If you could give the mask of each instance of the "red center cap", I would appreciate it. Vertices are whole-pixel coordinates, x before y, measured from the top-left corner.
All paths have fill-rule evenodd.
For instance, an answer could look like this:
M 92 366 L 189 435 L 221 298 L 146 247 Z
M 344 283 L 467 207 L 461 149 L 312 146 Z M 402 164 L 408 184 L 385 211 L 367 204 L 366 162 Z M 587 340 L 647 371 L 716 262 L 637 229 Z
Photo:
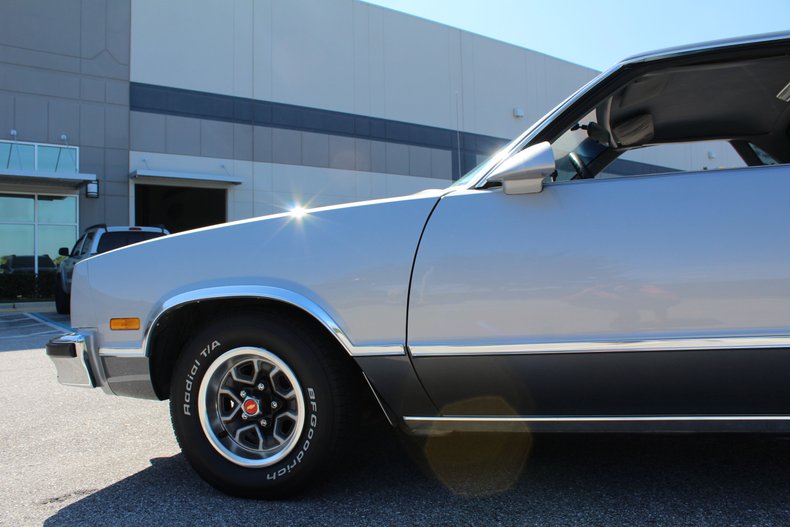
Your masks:
M 245 401 L 244 401 L 243 405 L 244 411 L 248 414 L 256 414 L 258 411 L 258 404 L 255 400 L 249 399 Z

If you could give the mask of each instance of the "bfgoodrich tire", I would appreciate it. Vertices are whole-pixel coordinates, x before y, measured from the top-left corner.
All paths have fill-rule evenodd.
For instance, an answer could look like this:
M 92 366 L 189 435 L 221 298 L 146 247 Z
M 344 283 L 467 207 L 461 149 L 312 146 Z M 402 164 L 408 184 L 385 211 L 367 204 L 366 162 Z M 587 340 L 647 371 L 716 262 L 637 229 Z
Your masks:
M 240 497 L 265 498 L 285 497 L 299 491 L 314 481 L 336 456 L 350 416 L 350 406 L 345 394 L 349 394 L 344 366 L 334 352 L 321 344 L 321 338 L 288 319 L 268 313 L 235 316 L 216 322 L 195 336 L 184 348 L 177 362 L 171 384 L 171 418 L 176 437 L 187 460 L 205 480 L 223 492 Z

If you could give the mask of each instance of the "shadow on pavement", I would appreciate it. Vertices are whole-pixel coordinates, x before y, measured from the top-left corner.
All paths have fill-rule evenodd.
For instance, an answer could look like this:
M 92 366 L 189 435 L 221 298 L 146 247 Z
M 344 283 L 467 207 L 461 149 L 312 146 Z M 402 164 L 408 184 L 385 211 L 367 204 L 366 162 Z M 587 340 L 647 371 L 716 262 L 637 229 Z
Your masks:
M 442 444 L 420 444 L 439 459 L 416 465 L 391 431 L 377 431 L 360 441 L 352 460 L 342 463 L 324 483 L 291 501 L 260 501 L 229 498 L 201 481 L 181 455 L 153 460 L 151 467 L 63 508 L 44 525 L 119 524 L 216 525 L 254 523 L 273 525 L 472 525 L 577 524 L 581 525 L 652 524 L 714 525 L 731 524 L 765 525 L 790 523 L 790 439 L 779 436 L 731 435 L 541 435 L 529 440 L 480 435 L 447 436 Z M 521 473 L 511 480 L 512 465 L 519 466 L 519 459 L 503 459 L 526 444 L 527 449 Z M 435 469 L 442 473 L 436 478 L 425 473 Z

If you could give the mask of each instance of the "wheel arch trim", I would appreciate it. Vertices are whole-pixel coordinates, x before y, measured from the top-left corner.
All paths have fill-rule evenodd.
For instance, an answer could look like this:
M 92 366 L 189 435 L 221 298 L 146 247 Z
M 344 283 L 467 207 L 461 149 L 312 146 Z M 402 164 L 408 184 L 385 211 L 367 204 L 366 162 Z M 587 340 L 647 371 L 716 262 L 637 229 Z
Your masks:
M 178 294 L 162 302 L 157 312 L 146 329 L 141 346 L 143 354 L 150 357 L 150 350 L 151 338 L 157 325 L 164 316 L 176 309 L 201 301 L 243 299 L 254 299 L 271 300 L 285 303 L 300 309 L 311 316 L 330 332 L 347 353 L 352 357 L 389 356 L 405 355 L 405 346 L 396 344 L 376 345 L 366 345 L 362 346 L 353 344 L 337 322 L 317 303 L 302 295 L 291 290 L 277 287 L 255 285 L 257 286 L 223 286 L 198 289 Z

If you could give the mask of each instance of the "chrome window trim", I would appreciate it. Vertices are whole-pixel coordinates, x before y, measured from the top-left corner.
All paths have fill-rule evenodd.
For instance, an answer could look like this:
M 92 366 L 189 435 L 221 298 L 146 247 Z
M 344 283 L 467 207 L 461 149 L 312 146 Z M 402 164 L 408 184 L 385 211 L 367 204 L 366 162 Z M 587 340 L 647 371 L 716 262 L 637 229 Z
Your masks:
M 302 295 L 286 289 L 269 286 L 221 286 L 194 290 L 174 296 L 162 302 L 156 311 L 157 315 L 151 318 L 144 333 L 140 350 L 125 348 L 116 350 L 108 348 L 102 350 L 103 354 L 110 356 L 114 353 L 122 353 L 114 356 L 148 356 L 150 340 L 153 329 L 164 315 L 173 309 L 196 302 L 208 300 L 240 298 L 256 298 L 280 301 L 302 309 L 319 321 L 338 341 L 350 356 L 368 357 L 373 356 L 398 356 L 406 354 L 405 347 L 401 344 L 367 345 L 354 345 L 334 320 L 322 307 Z
M 620 64 L 632 64 L 632 63 L 653 61 L 698 53 L 722 48 L 779 41 L 786 39 L 790 39 L 790 32 L 783 31 L 768 33 L 742 37 L 736 37 L 711 41 L 688 45 L 667 48 L 634 55 L 622 60 Z
M 466 346 L 441 345 L 409 345 L 408 349 L 413 357 L 465 356 L 530 355 L 538 355 L 572 353 L 608 353 L 654 351 L 696 351 L 718 349 L 740 349 L 781 348 L 790 347 L 790 336 L 753 336 L 747 337 L 699 338 L 686 338 L 608 341 L 548 342 L 516 344 Z

